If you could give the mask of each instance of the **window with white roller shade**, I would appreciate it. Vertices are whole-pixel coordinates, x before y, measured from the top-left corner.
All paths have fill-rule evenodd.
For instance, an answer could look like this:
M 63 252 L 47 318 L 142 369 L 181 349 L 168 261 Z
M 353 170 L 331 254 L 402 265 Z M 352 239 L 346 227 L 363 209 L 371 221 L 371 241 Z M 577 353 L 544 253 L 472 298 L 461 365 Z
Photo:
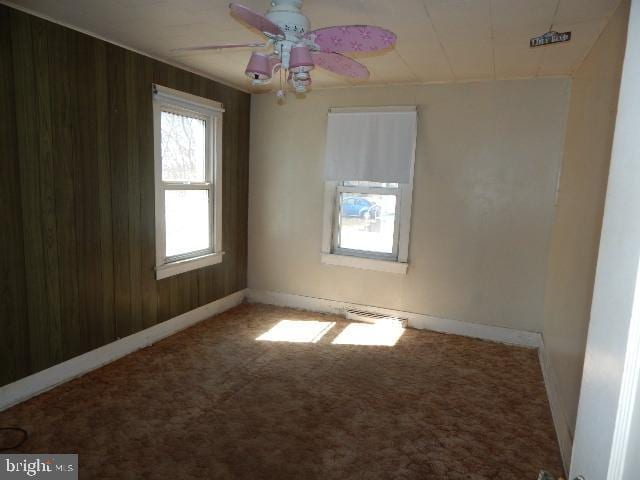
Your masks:
M 417 122 L 416 107 L 399 107 L 391 109 L 332 109 L 328 116 L 325 179 L 331 181 L 363 181 L 408 184 L 411 178 L 415 153 Z
M 407 266 L 413 177 L 417 130 L 417 111 L 415 107 L 376 107 L 357 109 L 333 109 L 328 113 L 325 176 L 325 207 L 322 261 L 329 264 L 404 273 Z

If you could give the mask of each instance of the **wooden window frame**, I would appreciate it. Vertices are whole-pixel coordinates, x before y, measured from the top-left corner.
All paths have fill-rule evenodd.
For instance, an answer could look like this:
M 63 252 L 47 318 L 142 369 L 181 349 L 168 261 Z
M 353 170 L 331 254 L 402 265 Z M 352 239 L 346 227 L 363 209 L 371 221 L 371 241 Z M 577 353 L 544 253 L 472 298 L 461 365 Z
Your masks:
M 332 244 L 331 253 L 335 254 L 391 261 L 397 261 L 399 252 L 399 233 L 401 205 L 401 191 L 400 187 L 377 187 L 351 186 L 337 185 L 334 206 L 335 210 L 333 215 L 332 238 Z M 351 249 L 340 247 L 341 235 L 341 195 L 344 193 L 384 195 L 392 195 L 396 197 L 393 245 L 391 253 L 378 252 L 367 250 Z
M 221 103 L 157 85 L 153 85 L 154 166 L 155 188 L 156 259 L 156 278 L 161 279 L 222 262 L 223 255 L 222 246 L 222 126 L 224 110 Z M 205 147 L 205 182 L 163 181 L 162 176 L 161 124 L 161 112 L 168 112 L 185 115 L 205 121 L 206 134 Z M 207 248 L 178 255 L 166 256 L 165 192 L 169 190 L 188 190 L 207 191 L 209 202 L 208 210 L 210 218 L 209 244 Z
M 323 264 L 400 274 L 407 274 L 408 264 L 413 188 L 413 167 L 412 169 L 409 184 L 400 184 L 396 187 L 344 187 L 343 182 L 325 181 L 323 230 L 321 260 Z M 394 248 L 392 254 L 379 254 L 375 252 L 344 249 L 336 248 L 338 237 L 337 227 L 340 213 L 339 196 L 341 192 L 392 194 L 396 195 L 396 212 L 394 236 Z

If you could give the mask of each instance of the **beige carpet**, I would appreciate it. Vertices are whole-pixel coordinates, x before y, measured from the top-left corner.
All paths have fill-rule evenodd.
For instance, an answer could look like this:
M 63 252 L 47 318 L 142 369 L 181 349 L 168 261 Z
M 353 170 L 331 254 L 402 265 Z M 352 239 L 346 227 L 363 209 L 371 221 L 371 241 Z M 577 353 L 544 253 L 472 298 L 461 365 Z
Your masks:
M 266 306 L 243 305 L 0 414 L 0 425 L 14 424 L 26 428 L 31 435 L 21 452 L 79 453 L 81 479 L 464 479 L 536 479 L 541 468 L 560 476 L 561 465 L 536 351 L 425 331 L 370 328 L 365 324 L 351 324 L 337 317 Z M 394 346 L 355 345 L 349 343 L 392 343 L 398 333 L 403 333 Z M 281 337 L 309 343 L 270 341 Z

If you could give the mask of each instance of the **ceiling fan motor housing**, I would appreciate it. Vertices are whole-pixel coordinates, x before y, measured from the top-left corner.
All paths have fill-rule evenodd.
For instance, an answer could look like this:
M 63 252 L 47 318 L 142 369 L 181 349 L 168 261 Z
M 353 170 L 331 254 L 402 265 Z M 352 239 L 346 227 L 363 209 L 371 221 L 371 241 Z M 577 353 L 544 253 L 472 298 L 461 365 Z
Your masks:
M 285 34 L 287 40 L 295 41 L 301 39 L 304 34 L 310 31 L 310 23 L 307 17 L 301 13 L 302 0 L 275 0 L 271 2 L 271 7 L 266 15 L 267 18 L 281 27 Z
M 301 13 L 302 0 L 272 0 L 271 7 L 265 16 L 280 27 L 285 35 L 285 39 L 273 39 L 274 52 L 280 56 L 282 61 L 282 66 L 285 70 L 289 68 L 290 54 L 293 47 L 298 44 L 303 42 L 305 33 L 310 32 L 310 23 L 307 17 Z
M 229 4 L 230 12 L 238 21 L 262 33 L 266 39 L 266 43 L 223 44 L 192 47 L 179 50 L 211 50 L 236 47 L 268 47 L 271 53 L 254 51 L 245 70 L 247 76 L 254 85 L 265 85 L 270 82 L 277 71 L 284 71 L 288 82 L 292 83 L 297 93 L 304 93 L 311 82 L 310 72 L 316 67 L 320 67 L 345 77 L 361 79 L 369 78 L 369 72 L 365 65 L 343 54 L 346 53 L 379 51 L 392 48 L 396 41 L 396 35 L 392 32 L 379 27 L 361 24 L 325 27 L 311 32 L 309 19 L 300 11 L 304 0 L 272 0 L 268 12 L 264 15 L 234 1 Z M 280 78 L 280 97 L 284 94 L 282 72 Z

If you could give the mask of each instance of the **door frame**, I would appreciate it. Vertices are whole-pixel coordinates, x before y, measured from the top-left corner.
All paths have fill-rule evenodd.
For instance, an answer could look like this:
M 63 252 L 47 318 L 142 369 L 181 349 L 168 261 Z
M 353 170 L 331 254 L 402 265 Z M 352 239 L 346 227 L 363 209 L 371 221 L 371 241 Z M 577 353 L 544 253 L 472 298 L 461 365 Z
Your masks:
M 626 51 L 624 60 L 603 222 L 578 412 L 569 479 L 583 475 L 586 480 L 630 480 L 633 472 L 625 472 L 626 465 L 633 454 L 628 448 L 634 423 L 638 424 L 640 412 L 635 412 L 640 379 L 640 136 L 637 129 L 640 124 L 640 0 L 631 0 Z

